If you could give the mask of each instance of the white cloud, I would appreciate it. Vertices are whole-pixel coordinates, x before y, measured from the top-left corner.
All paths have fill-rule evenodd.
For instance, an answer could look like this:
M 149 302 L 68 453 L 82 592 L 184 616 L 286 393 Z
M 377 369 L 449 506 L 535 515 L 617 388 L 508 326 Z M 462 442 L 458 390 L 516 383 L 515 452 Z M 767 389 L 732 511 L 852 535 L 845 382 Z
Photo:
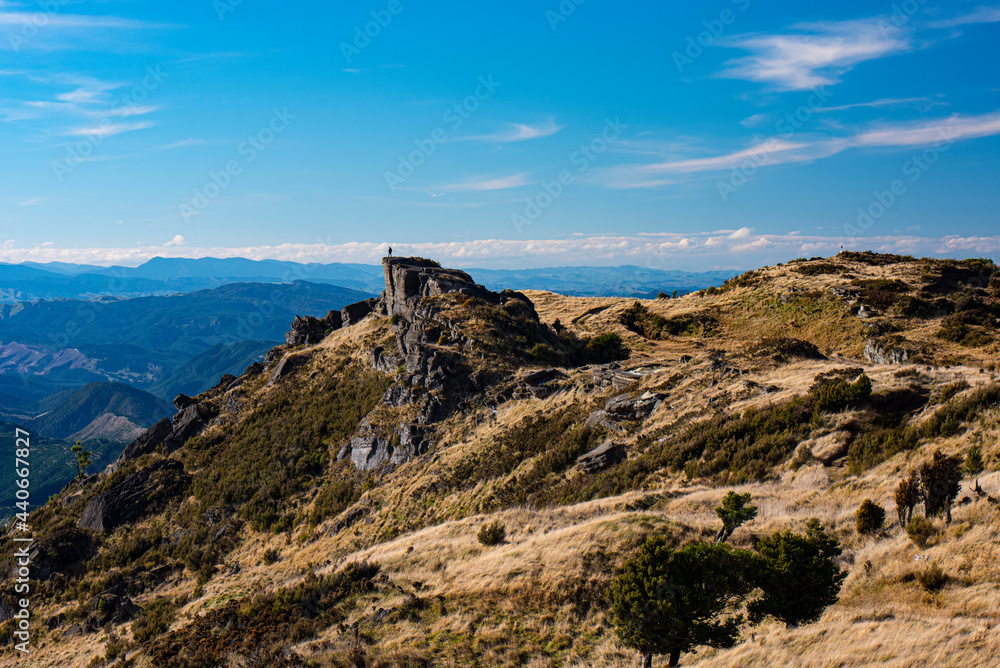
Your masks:
M 777 138 L 757 141 L 747 149 L 711 156 L 644 164 L 621 165 L 597 171 L 602 184 L 610 188 L 643 188 L 677 182 L 677 175 L 751 168 L 755 171 L 759 168 L 787 164 L 802 164 L 829 157 L 853 148 L 907 148 L 1000 135 L 1000 110 L 978 115 L 954 114 L 946 118 L 880 124 L 856 131 L 848 136 L 793 141 Z M 658 176 L 670 175 L 674 180 L 657 180 Z
M 655 238 L 635 236 L 575 236 L 570 238 L 525 240 L 489 239 L 450 242 L 406 243 L 393 242 L 394 254 L 432 257 L 451 266 L 477 267 L 497 266 L 634 265 L 650 268 L 670 269 L 686 263 L 690 267 L 710 267 L 716 262 L 731 267 L 734 263 L 747 268 L 786 261 L 805 254 L 836 253 L 842 243 L 851 250 L 871 250 L 919 255 L 982 256 L 1000 253 L 1000 236 L 936 237 L 898 236 L 879 236 L 850 240 L 844 237 L 773 234 L 732 239 L 718 233 L 679 233 L 664 234 Z M 385 243 L 354 242 L 342 244 L 286 244 L 275 246 L 220 247 L 181 247 L 172 241 L 165 245 L 130 248 L 69 248 L 45 247 L 18 248 L 10 239 L 0 245 L 0 262 L 57 261 L 106 265 L 137 265 L 154 257 L 238 257 L 324 263 L 335 262 L 377 263 L 385 253 Z
M 878 19 L 837 22 L 817 22 L 792 26 L 793 32 L 783 34 L 738 36 L 729 40 L 724 45 L 749 51 L 750 55 L 729 61 L 721 76 L 767 83 L 780 90 L 804 90 L 837 83 L 841 75 L 863 62 L 910 50 L 912 44 L 899 30 L 888 31 Z
M 480 177 L 465 181 L 444 185 L 434 186 L 423 190 L 430 192 L 448 193 L 490 191 L 510 189 L 531 185 L 527 172 L 504 177 Z
M 19 206 L 31 206 L 42 202 L 45 199 L 42 197 L 37 197 L 21 202 Z
M 548 121 L 535 125 L 513 123 L 508 129 L 493 134 L 455 138 L 451 141 L 478 141 L 500 143 L 513 143 L 552 136 L 562 130 L 564 126 L 558 125 L 553 118 Z
M 745 238 L 751 235 L 753 230 L 751 228 L 743 227 L 728 235 L 728 239 L 740 239 Z
M 154 123 L 147 121 L 142 122 L 122 123 L 106 123 L 96 126 L 71 130 L 67 134 L 74 136 L 87 136 L 108 137 L 132 131 L 147 129 L 153 127 Z
M 987 23 L 1000 22 L 1000 7 L 979 7 L 972 13 L 949 19 L 940 20 L 929 23 L 928 26 L 932 28 L 944 29 L 958 27 L 963 25 Z
M 185 239 L 182 235 L 178 234 L 165 244 L 165 247 L 176 247 L 185 245 Z

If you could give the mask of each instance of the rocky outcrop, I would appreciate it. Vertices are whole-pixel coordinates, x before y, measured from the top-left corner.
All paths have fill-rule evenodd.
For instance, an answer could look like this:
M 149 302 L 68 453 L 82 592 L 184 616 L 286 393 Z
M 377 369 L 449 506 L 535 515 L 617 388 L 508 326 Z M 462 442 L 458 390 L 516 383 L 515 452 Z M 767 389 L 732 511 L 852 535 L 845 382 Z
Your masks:
M 341 328 L 344 321 L 340 311 L 330 310 L 324 319 L 320 319 L 309 316 L 305 317 L 297 316 L 291 325 L 291 329 L 285 336 L 286 343 L 290 346 L 295 346 L 304 344 L 308 345 L 317 343 L 323 340 L 328 334 Z
M 578 458 L 577 462 L 581 470 L 585 473 L 591 473 L 599 471 L 624 461 L 627 457 L 624 447 L 615 443 L 609 439 L 600 446 Z
M 344 327 L 351 326 L 358 323 L 365 318 L 380 308 L 381 300 L 376 298 L 372 298 L 367 300 L 348 305 L 341 312 L 341 319 Z
M 183 465 L 177 460 L 165 459 L 135 473 L 110 489 L 93 498 L 86 507 L 78 523 L 80 527 L 94 530 L 99 533 L 111 532 L 117 527 L 138 518 L 153 504 L 171 499 L 186 490 L 190 482 L 190 476 L 185 473 Z
M 883 365 L 894 365 L 905 364 L 910 360 L 910 355 L 908 351 L 901 347 L 892 347 L 881 342 L 875 339 L 867 339 L 864 351 L 864 359 L 874 364 Z
M 426 429 L 420 424 L 406 423 L 400 424 L 390 439 L 377 433 L 366 419 L 359 428 L 359 435 L 350 442 L 350 459 L 357 470 L 368 471 L 388 466 L 397 466 L 404 463 L 413 457 L 423 454 L 427 451 L 427 444 L 424 438 Z M 338 455 L 338 459 L 343 458 L 346 454 L 346 448 Z
M 163 418 L 137 438 L 126 446 L 119 458 L 119 462 L 128 461 L 153 451 L 157 445 L 161 443 L 169 436 L 173 429 L 172 421 L 168 418 Z

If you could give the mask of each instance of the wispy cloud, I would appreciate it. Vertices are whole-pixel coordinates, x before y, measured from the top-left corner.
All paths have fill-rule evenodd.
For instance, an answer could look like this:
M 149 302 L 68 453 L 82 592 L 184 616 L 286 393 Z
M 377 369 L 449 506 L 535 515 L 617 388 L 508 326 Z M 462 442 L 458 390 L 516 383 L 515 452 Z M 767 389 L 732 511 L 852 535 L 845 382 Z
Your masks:
M 79 128 L 69 131 L 68 134 L 74 136 L 89 136 L 108 137 L 128 132 L 146 129 L 153 127 L 154 123 L 147 121 L 142 122 L 122 123 L 104 123 L 98 126 Z
M 0 11 L 0 26 L 12 26 L 21 27 L 25 25 L 42 26 L 46 29 L 93 29 L 98 28 L 132 30 L 137 30 L 172 27 L 168 25 L 149 23 L 139 20 L 109 16 L 85 15 L 62 15 L 54 13 L 9 11 Z
M 903 148 L 929 145 L 939 142 L 953 142 L 989 136 L 1000 135 L 1000 110 L 986 114 L 976 115 L 954 114 L 948 117 L 929 120 L 886 123 L 869 126 L 842 137 L 806 138 L 795 141 L 778 138 L 756 141 L 748 148 L 721 154 L 676 160 L 669 160 L 648 164 L 625 164 L 598 171 L 601 183 L 610 188 L 648 188 L 673 183 L 682 176 L 706 172 L 731 170 L 750 164 L 760 167 L 813 162 L 854 148 Z
M 496 133 L 484 135 L 459 137 L 452 141 L 478 141 L 498 143 L 513 143 L 552 136 L 562 130 L 564 126 L 557 124 L 553 118 L 543 123 L 533 125 L 527 124 L 511 124 L 509 128 Z
M 908 98 L 887 98 L 870 101 L 847 104 L 837 106 L 823 107 L 818 107 L 813 111 L 818 112 L 831 112 L 844 111 L 859 108 L 882 108 L 909 105 L 919 103 L 926 103 L 929 105 L 935 105 L 946 104 L 942 102 L 933 102 L 927 97 L 912 97 Z
M 479 177 L 464 181 L 422 189 L 430 193 L 447 193 L 493 191 L 517 188 L 533 184 L 527 172 L 513 175 L 501 177 Z
M 803 90 L 837 83 L 842 75 L 860 63 L 907 51 L 914 47 L 904 33 L 900 31 L 886 31 L 877 19 L 836 22 L 803 23 L 793 26 L 790 33 L 780 34 L 739 36 L 727 41 L 724 45 L 749 51 L 750 55 L 729 61 L 721 76 L 767 83 L 782 91 Z
M 30 206 L 41 203 L 45 199 L 42 197 L 37 197 L 21 202 L 19 206 Z
M 998 22 L 1000 22 L 1000 7 L 995 6 L 991 7 L 980 7 L 971 13 L 952 18 L 934 21 L 929 23 L 928 27 L 932 28 L 943 29 L 959 27 L 965 25 Z

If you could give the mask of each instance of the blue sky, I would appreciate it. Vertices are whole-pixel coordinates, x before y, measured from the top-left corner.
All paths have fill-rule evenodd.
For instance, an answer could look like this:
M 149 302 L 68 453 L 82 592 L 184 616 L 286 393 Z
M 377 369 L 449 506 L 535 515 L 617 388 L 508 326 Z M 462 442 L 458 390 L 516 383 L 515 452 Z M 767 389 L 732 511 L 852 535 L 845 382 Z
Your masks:
M 970 2 L 822 3 L 727 0 L 694 4 L 577 0 L 475 4 L 408 0 L 281 5 L 243 0 L 181 0 L 174 2 L 50 0 L 0 3 L 0 260 L 138 264 L 152 256 L 238 256 L 314 261 L 374 262 L 391 243 L 398 253 L 429 255 L 458 266 L 636 265 L 669 269 L 747 268 L 797 257 L 836 254 L 841 245 L 926 255 L 998 257 L 1000 193 L 1000 5 Z

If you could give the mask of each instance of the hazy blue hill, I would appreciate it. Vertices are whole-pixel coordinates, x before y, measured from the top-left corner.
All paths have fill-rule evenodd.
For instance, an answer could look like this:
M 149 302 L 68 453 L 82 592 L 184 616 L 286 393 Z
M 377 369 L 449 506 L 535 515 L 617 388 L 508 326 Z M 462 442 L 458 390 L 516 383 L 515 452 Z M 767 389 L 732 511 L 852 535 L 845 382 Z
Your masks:
M 259 361 L 267 351 L 282 342 L 276 341 L 244 341 L 228 345 L 218 344 L 186 361 L 160 382 L 148 389 L 149 393 L 171 402 L 179 393 L 194 396 L 215 385 L 223 375 L 230 374 L 238 376 L 255 361 Z
M 64 347 L 127 345 L 146 350 L 152 360 L 178 363 L 220 342 L 230 343 L 242 340 L 281 340 L 295 315 L 325 315 L 329 309 L 338 309 L 372 295 L 336 286 L 297 281 L 291 284 L 233 284 L 214 289 L 166 297 L 149 297 L 101 302 L 85 302 L 77 300 L 56 300 L 27 304 L 18 311 L 0 319 L 0 340 L 50 345 L 57 341 Z
M 92 383 L 70 393 L 61 392 L 50 401 L 44 402 L 48 405 L 58 402 L 57 406 L 29 422 L 31 429 L 49 438 L 65 438 L 82 429 L 102 415 L 109 414 L 127 418 L 138 425 L 147 427 L 176 412 L 167 402 L 147 392 L 119 383 Z

